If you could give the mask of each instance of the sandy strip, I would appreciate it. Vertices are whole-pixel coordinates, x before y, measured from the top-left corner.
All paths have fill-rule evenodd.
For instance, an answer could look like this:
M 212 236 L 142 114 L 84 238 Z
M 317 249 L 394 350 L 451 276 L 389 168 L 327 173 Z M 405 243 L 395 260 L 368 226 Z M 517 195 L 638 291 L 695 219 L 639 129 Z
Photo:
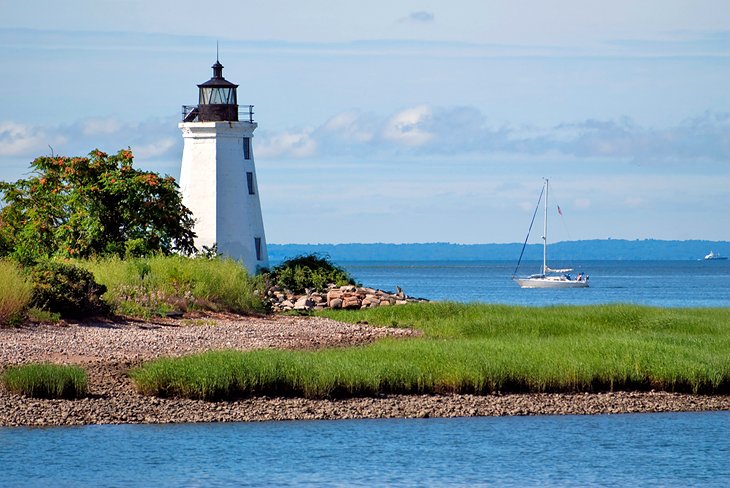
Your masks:
M 730 395 L 706 396 L 650 392 L 579 394 L 436 395 L 391 395 L 382 397 L 332 400 L 310 400 L 294 398 L 253 398 L 230 402 L 214 402 L 146 397 L 138 394 L 125 374 L 129 368 L 146 360 L 163 356 L 177 356 L 215 349 L 294 348 L 299 349 L 364 344 L 385 336 L 406 336 L 418 333 L 410 330 L 377 328 L 362 324 L 347 324 L 316 317 L 245 317 L 216 315 L 173 320 L 112 322 L 108 321 L 31 326 L 14 329 L 0 329 L 0 369 L 9 365 L 43 361 L 82 365 L 89 374 L 90 396 L 77 400 L 39 400 L 14 395 L 0 388 L 0 426 L 82 425 L 87 424 L 207 422 L 315 419 L 439 417 L 565 414 L 601 414 L 639 412 L 730 410 Z

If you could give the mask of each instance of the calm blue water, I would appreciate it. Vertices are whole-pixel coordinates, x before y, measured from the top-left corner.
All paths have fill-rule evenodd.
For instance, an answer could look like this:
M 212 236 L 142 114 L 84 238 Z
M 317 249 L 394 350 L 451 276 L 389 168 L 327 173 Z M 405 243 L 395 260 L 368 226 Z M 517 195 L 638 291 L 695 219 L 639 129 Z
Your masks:
M 0 428 L 0 487 L 27 486 L 412 486 L 730 486 L 730 412 L 707 413 L 398 420 L 376 420 L 167 425 L 92 426 L 68 428 Z M 400 286 L 410 295 L 432 299 L 529 305 L 614 303 L 619 302 L 674 307 L 730 307 L 730 261 L 714 262 L 597 261 L 572 264 L 591 276 L 591 288 L 575 290 L 522 290 L 510 280 L 515 264 L 503 262 L 456 262 L 340 263 L 365 285 L 388 290 Z M 525 275 L 538 270 L 540 263 L 534 262 L 522 268 Z
M 543 290 L 539 289 L 522 289 L 511 280 L 515 264 L 503 261 L 399 262 L 338 262 L 363 285 L 393 291 L 399 285 L 408 295 L 433 300 L 449 300 L 463 302 L 480 302 L 536 306 L 560 304 L 575 304 L 630 303 L 667 307 L 730 307 L 730 260 L 722 261 L 590 261 L 567 263 L 551 263 L 555 267 L 572 266 L 576 272 L 585 271 L 590 277 L 590 287 L 582 289 Z M 529 261 L 520 266 L 520 276 L 539 272 L 541 262 Z
M 439 419 L 279 422 L 251 424 L 218 424 L 99 426 L 39 429 L 25 428 L 0 428 L 0 486 L 120 486 L 543 486 L 729 486 L 730 477 L 730 412 L 701 413 Z

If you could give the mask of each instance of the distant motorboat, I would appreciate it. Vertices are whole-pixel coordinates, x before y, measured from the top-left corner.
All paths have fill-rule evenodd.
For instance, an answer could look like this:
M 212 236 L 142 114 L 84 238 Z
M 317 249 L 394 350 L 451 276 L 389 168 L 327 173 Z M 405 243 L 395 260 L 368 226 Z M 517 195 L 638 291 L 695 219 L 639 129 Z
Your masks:
M 561 269 L 553 269 L 547 266 L 547 241 L 548 219 L 548 200 L 549 184 L 548 179 L 544 179 L 544 184 L 533 218 L 533 222 L 543 196 L 545 197 L 544 210 L 543 256 L 543 261 L 541 273 L 532 275 L 525 277 L 516 277 L 516 272 L 519 267 L 525 247 L 529 238 L 529 231 L 526 239 L 512 279 L 522 288 L 584 288 L 588 287 L 588 276 L 581 272 L 575 277 L 569 274 L 573 268 Z
M 724 256 L 720 256 L 720 254 L 719 253 L 715 253 L 711 250 L 704 258 L 704 260 L 724 260 L 728 259 L 728 258 Z

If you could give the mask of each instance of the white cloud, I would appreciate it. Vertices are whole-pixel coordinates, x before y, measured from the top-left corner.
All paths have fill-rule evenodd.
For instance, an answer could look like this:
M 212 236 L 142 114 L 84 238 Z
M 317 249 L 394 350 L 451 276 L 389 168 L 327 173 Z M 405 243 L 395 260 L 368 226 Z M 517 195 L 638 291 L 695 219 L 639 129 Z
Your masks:
M 348 161 L 352 164 L 362 164 L 364 154 L 369 161 L 430 157 L 487 162 L 496 158 L 538 162 L 550 160 L 634 162 L 640 164 L 666 164 L 689 167 L 699 164 L 714 166 L 730 162 L 730 113 L 707 112 L 661 129 L 641 126 L 628 118 L 613 120 L 589 119 L 577 122 L 567 122 L 550 127 L 490 125 L 486 115 L 476 108 L 467 106 L 438 107 L 415 105 L 385 116 L 353 110 L 337 113 L 318 126 L 263 131 L 257 134 L 254 151 L 257 157 Z M 31 160 L 50 151 L 50 145 L 57 154 L 84 155 L 96 147 L 111 153 L 121 148 L 132 147 L 138 158 L 166 159 L 169 164 L 179 159 L 182 145 L 176 125 L 172 119 L 151 119 L 134 124 L 126 124 L 113 118 L 93 118 L 62 126 L 36 126 L 8 121 L 0 123 L 0 155 Z
M 131 147 L 136 158 L 152 158 L 167 154 L 174 148 L 178 146 L 179 140 L 169 137 L 167 138 L 161 138 L 160 140 L 141 145 L 135 145 Z
M 298 132 L 288 131 L 271 135 L 262 135 L 260 139 L 256 141 L 256 147 L 255 152 L 257 156 L 268 157 L 274 157 L 287 156 L 297 158 L 302 158 L 311 156 L 315 154 L 317 150 L 317 142 L 311 138 L 312 129 L 304 129 Z
M 347 141 L 363 143 L 372 141 L 375 135 L 374 131 L 364 119 L 361 113 L 354 111 L 348 111 L 336 115 L 327 121 L 322 128 L 325 132 L 335 135 Z
M 34 158 L 42 154 L 47 154 L 50 150 L 49 146 L 52 146 L 65 143 L 66 139 L 63 135 L 59 134 L 48 133 L 44 128 L 9 122 L 0 122 L 0 156 L 28 156 Z
M 427 154 L 435 156 L 461 156 L 485 160 L 489 157 L 528 159 L 535 161 L 558 158 L 591 161 L 599 160 L 645 164 L 658 163 L 680 165 L 726 163 L 730 158 L 730 113 L 707 113 L 661 129 L 641 126 L 628 117 L 612 120 L 589 119 L 577 122 L 567 122 L 550 127 L 490 125 L 485 114 L 473 106 L 433 107 L 427 105 L 418 105 L 406 108 L 385 117 L 353 110 L 336 114 L 317 128 L 292 129 L 281 132 L 270 131 L 259 145 L 259 154 L 266 156 L 317 157 L 357 157 L 366 153 L 373 158 L 418 157 Z
M 727 162 L 730 157 L 730 114 L 724 113 L 706 112 L 700 116 L 685 120 L 673 127 L 658 129 L 641 127 L 635 124 L 628 118 L 623 118 L 618 121 L 589 119 L 583 122 L 562 124 L 554 128 L 555 138 L 550 131 L 542 138 L 531 141 L 530 145 L 533 150 L 543 151 L 548 147 L 553 147 L 564 153 L 582 157 L 626 158 L 639 162 L 661 162 L 690 163 L 695 161 L 712 162 Z
M 431 120 L 432 112 L 430 107 L 426 105 L 422 105 L 416 107 L 405 109 L 395 114 L 387 121 L 383 131 L 383 137 L 389 141 L 407 146 L 421 146 L 429 142 L 434 138 L 434 134 L 424 129 L 424 125 Z
M 161 167 L 167 168 L 179 164 L 182 146 L 182 141 L 175 123 L 170 120 L 151 119 L 135 124 L 125 124 L 112 119 L 100 119 L 81 119 L 69 125 L 33 125 L 10 122 L 0 122 L 0 157 L 3 157 L 3 165 L 0 169 L 0 181 L 19 177 L 31 161 L 40 156 L 54 154 L 69 156 L 85 156 L 93 149 L 98 148 L 108 153 L 113 153 L 131 146 L 134 152 L 137 166 L 154 171 L 159 171 Z

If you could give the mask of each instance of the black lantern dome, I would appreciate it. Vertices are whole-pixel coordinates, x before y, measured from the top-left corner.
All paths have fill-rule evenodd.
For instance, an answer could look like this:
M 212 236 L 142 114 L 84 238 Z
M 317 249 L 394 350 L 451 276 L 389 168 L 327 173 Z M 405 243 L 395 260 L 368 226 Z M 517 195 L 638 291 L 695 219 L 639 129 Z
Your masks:
M 230 82 L 225 79 L 222 74 L 223 67 L 217 59 L 216 62 L 212 67 L 213 71 L 213 77 L 206 82 L 198 85 L 199 89 L 198 120 L 203 122 L 212 121 L 238 121 L 237 85 Z

